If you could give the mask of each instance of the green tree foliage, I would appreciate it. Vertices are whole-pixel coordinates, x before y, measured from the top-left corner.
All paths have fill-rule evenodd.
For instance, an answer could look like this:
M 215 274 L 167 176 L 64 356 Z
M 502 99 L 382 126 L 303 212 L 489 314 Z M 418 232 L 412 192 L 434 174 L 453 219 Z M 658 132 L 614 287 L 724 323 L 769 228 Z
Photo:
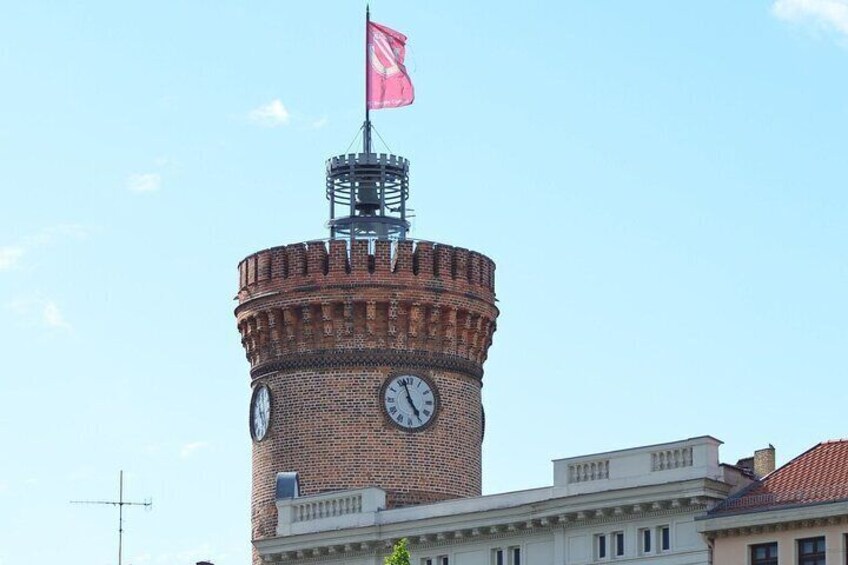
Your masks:
M 410 554 L 408 548 L 408 543 L 406 538 L 402 538 L 394 545 L 392 553 L 384 558 L 384 565 L 410 565 Z

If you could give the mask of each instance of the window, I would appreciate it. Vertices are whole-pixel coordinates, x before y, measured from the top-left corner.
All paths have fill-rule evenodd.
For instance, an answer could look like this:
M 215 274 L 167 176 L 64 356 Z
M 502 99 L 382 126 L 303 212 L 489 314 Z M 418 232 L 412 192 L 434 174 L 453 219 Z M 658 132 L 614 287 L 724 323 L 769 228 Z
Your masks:
M 821 537 L 802 539 L 798 540 L 798 565 L 825 565 L 825 537 Z
M 438 559 L 438 561 L 439 565 L 449 565 L 449 561 L 448 556 L 440 556 Z
M 660 526 L 658 529 L 658 533 L 660 548 L 661 551 L 666 551 L 670 550 L 670 526 Z
M 614 547 L 613 548 L 613 552 L 614 556 L 619 557 L 624 556 L 625 552 L 624 542 L 625 540 L 624 536 L 624 532 L 616 532 L 612 534 Z
M 607 556 L 607 536 L 603 534 L 595 535 L 595 555 L 596 559 L 605 559 Z
M 496 548 L 492 550 L 492 556 L 491 561 L 492 565 L 521 565 L 521 552 L 519 546 L 514 546 L 506 549 L 500 548 Z M 448 565 L 446 561 L 444 565 Z
M 639 530 L 640 548 L 640 553 L 644 554 L 651 553 L 652 549 L 652 530 L 647 528 Z
M 433 563 L 433 559 L 431 558 L 422 558 L 421 561 L 421 565 L 434 565 Z
M 751 559 L 750 560 L 751 565 L 778 565 L 777 550 L 777 545 L 776 541 L 771 543 L 759 544 L 750 546 Z

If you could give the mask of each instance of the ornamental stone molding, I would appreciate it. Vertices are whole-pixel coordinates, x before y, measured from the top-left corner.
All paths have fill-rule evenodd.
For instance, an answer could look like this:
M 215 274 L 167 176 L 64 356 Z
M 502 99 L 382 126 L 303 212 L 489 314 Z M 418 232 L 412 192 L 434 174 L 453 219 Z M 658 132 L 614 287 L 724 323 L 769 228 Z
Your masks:
M 492 519 L 471 515 L 462 520 L 451 519 L 455 525 L 449 529 L 413 534 L 399 533 L 393 534 L 386 531 L 393 523 L 378 520 L 379 511 L 368 513 L 371 520 L 357 520 L 352 516 L 343 516 L 349 523 L 349 528 L 359 536 L 367 536 L 367 540 L 357 544 L 337 543 L 315 547 L 309 545 L 295 549 L 275 550 L 270 547 L 261 550 L 265 561 L 314 561 L 316 556 L 333 555 L 352 557 L 363 553 L 365 544 L 379 555 L 387 554 L 395 542 L 402 537 L 407 537 L 411 549 L 430 550 L 483 540 L 497 540 L 513 538 L 517 535 L 532 535 L 560 530 L 613 524 L 630 521 L 704 512 L 709 507 L 723 498 L 722 488 L 715 490 L 716 485 L 704 485 L 703 494 L 698 496 L 667 497 L 638 504 L 592 507 L 564 512 L 553 508 L 543 515 L 518 520 L 507 517 L 494 523 L 484 523 Z M 333 497 L 343 498 L 358 494 L 350 492 L 311 496 L 309 504 L 329 500 Z M 433 525 L 424 525 L 424 518 L 400 526 L 399 529 L 416 531 Z M 342 521 L 330 522 L 324 519 L 324 527 L 333 531 L 347 530 Z M 539 503 L 530 503 L 513 508 L 516 516 L 530 511 Z M 559 499 L 550 502 L 566 505 L 578 505 L 578 501 Z M 296 535 L 287 540 L 279 538 L 280 542 L 298 544 Z M 366 534 L 367 523 L 371 524 L 373 531 Z M 473 525 L 477 519 L 483 524 Z M 381 489 L 367 489 L 375 492 Z M 410 508 L 401 511 L 414 511 Z

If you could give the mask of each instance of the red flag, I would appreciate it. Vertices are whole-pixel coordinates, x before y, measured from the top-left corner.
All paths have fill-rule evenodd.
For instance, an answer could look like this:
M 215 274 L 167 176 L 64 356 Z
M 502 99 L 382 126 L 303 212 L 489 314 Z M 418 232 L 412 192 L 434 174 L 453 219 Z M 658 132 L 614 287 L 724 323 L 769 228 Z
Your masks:
M 414 99 L 414 89 L 404 65 L 406 36 L 385 26 L 368 21 L 367 34 L 368 59 L 367 72 L 367 108 L 372 109 L 377 109 L 403 106 L 411 104 Z

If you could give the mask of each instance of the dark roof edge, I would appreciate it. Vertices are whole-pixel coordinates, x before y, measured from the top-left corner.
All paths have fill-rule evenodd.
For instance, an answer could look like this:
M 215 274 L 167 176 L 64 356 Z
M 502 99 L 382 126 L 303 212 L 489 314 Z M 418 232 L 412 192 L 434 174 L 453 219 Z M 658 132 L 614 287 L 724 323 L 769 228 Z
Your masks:
M 848 498 L 841 498 L 843 499 L 794 504 L 755 507 L 751 509 L 742 511 L 728 512 L 717 515 L 712 515 L 709 513 L 695 517 L 695 521 L 699 521 L 744 515 L 749 514 L 759 514 L 774 511 L 821 506 L 848 502 Z

